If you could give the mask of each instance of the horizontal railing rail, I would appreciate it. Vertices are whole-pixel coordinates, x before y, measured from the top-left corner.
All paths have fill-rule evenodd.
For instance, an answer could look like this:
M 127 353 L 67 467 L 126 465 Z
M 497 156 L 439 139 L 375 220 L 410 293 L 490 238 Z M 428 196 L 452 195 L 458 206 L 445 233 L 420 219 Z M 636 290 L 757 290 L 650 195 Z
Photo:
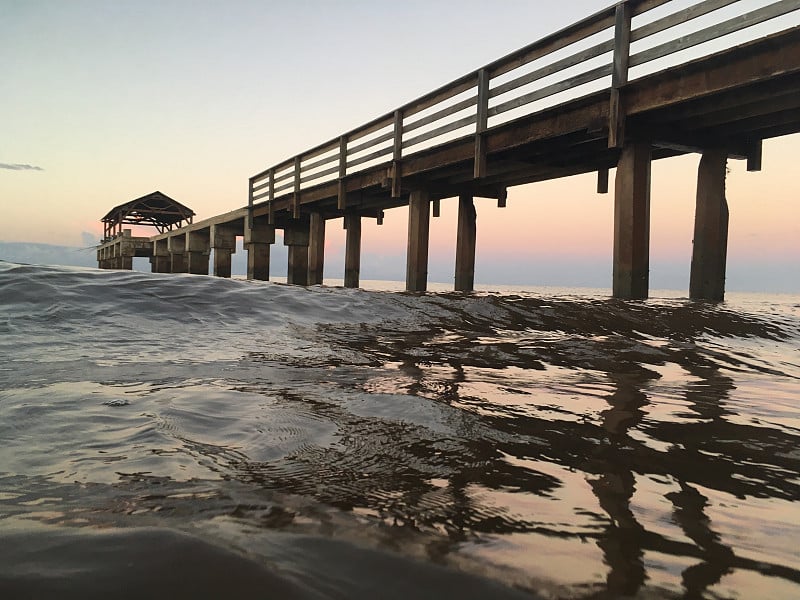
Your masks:
M 671 68 L 730 46 L 747 42 L 762 36 L 800 26 L 800 0 L 755 1 L 751 0 L 700 0 L 682 9 L 675 0 L 625 0 L 514 52 L 336 138 L 319 145 L 249 178 L 249 206 L 266 201 L 270 204 L 280 196 L 294 194 L 292 205 L 295 216 L 299 216 L 299 195 L 304 189 L 339 180 L 339 207 L 344 209 L 342 181 L 348 176 L 382 164 L 391 170 L 393 196 L 400 195 L 399 180 L 403 158 L 456 139 L 475 136 L 475 178 L 485 174 L 485 151 L 482 140 L 488 130 L 510 120 L 531 115 L 555 105 L 605 89 L 613 91 L 608 143 L 618 145 L 615 120 L 620 117 L 613 98 L 628 81 Z M 773 23 L 772 30 L 756 26 Z M 738 34 L 734 42 L 723 38 Z

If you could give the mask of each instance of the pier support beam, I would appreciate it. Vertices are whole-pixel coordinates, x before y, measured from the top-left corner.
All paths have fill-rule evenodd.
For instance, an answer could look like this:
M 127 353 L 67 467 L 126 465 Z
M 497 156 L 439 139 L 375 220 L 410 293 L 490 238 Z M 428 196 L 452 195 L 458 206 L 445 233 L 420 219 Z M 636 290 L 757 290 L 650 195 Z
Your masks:
M 615 191 L 614 226 L 613 289 L 613 297 L 625 299 L 647 299 L 649 290 L 650 185 L 651 163 L 651 146 L 645 142 L 626 143 L 622 151 L 617 168 Z
M 310 239 L 310 219 L 307 217 L 303 218 L 291 220 L 284 229 L 284 245 L 288 246 L 288 260 L 287 283 L 297 285 L 308 285 L 309 279 L 309 273 L 308 266 L 309 254 L 308 250 Z
M 186 237 L 186 246 L 187 264 L 188 272 L 192 274 L 209 275 L 210 234 L 208 229 L 187 232 Z
M 459 199 L 459 206 L 457 230 L 457 244 L 455 262 L 455 290 L 467 292 L 474 291 L 474 273 L 476 242 L 476 213 L 472 196 L 462 195 Z
M 270 269 L 270 254 L 271 246 L 275 241 L 275 225 L 269 225 L 267 216 L 253 218 L 252 228 L 244 227 L 244 245 L 247 251 L 248 260 L 247 265 L 247 279 L 269 281 Z
M 409 214 L 406 291 L 426 291 L 427 285 L 428 253 L 429 245 L 430 197 L 426 191 L 415 191 L 410 194 L 409 205 Z
M 132 229 L 124 229 L 119 244 L 117 245 L 118 253 L 118 268 L 125 270 L 133 270 L 132 261 L 135 254 L 135 247 L 132 238 Z
M 185 244 L 186 234 L 182 235 L 178 235 L 167 238 L 168 250 L 170 257 L 170 273 L 184 273 L 188 272 L 187 267 L 187 262 L 185 252 Z
M 344 286 L 348 288 L 358 288 L 360 284 L 361 233 L 361 216 L 357 214 L 346 214 L 344 218 L 344 223 L 346 231 L 345 265 L 344 282 Z
M 310 219 L 310 234 L 308 264 L 309 280 L 309 285 L 323 284 L 324 255 L 325 237 L 325 218 L 319 213 L 312 213 Z
M 156 273 L 169 273 L 171 269 L 171 261 L 168 246 L 168 240 L 166 238 L 153 241 L 153 253 L 150 258 L 151 268 L 151 272 Z
M 725 185 L 727 162 L 727 151 L 720 149 L 704 151 L 699 164 L 698 173 L 694 235 L 689 294 L 690 298 L 718 301 L 724 301 L 729 213 L 725 193 Z
M 231 278 L 231 272 L 232 254 L 235 253 L 236 245 L 236 230 L 230 226 L 222 225 L 212 225 L 210 228 L 210 245 L 214 252 L 214 275 L 220 277 Z

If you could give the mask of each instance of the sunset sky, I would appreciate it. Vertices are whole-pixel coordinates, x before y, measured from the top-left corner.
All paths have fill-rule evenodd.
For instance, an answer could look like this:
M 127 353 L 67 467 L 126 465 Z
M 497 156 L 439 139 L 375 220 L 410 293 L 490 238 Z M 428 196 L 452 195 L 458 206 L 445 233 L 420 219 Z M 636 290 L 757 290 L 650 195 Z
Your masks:
M 34 242 L 79 246 L 102 235 L 99 219 L 113 206 L 158 189 L 195 210 L 198 220 L 246 205 L 248 177 L 299 152 L 336 136 L 612 3 L 608 0 L 577 0 L 547 4 L 528 0 L 472 1 L 443 0 L 304 2 L 209 1 L 0 0 L 0 242 Z M 583 176 L 511 189 L 507 208 L 497 209 L 495 201 L 478 199 L 477 282 L 553 283 L 550 272 L 572 267 L 575 276 L 566 283 L 591 286 L 611 275 L 613 195 L 595 195 L 595 177 Z M 800 184 L 794 171 L 800 151 L 800 135 L 765 141 L 762 173 L 747 173 L 742 162 L 731 161 L 727 188 L 731 214 L 728 282 L 732 288 L 800 292 Z M 653 163 L 651 258 L 653 285 L 688 285 L 697 155 Z M 365 256 L 363 278 L 379 278 L 381 260 L 401 279 L 404 271 L 407 210 L 388 211 L 383 227 L 365 222 L 362 246 Z M 431 222 L 431 279 L 451 281 L 455 241 L 455 199 L 442 202 L 442 218 Z M 326 276 L 342 277 L 344 237 L 340 220 L 328 222 Z M 742 2 L 758 7 L 769 2 Z

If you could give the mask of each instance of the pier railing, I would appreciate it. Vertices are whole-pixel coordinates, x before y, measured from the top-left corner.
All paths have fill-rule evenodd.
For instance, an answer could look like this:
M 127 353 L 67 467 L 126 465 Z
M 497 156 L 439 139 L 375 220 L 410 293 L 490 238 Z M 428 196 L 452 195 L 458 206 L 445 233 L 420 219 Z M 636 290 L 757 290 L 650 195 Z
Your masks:
M 512 53 L 338 137 L 310 149 L 249 178 L 249 206 L 266 201 L 270 204 L 277 198 L 291 194 L 293 215 L 299 216 L 301 190 L 338 180 L 339 209 L 345 209 L 344 181 L 350 175 L 383 164 L 389 169 L 393 196 L 399 196 L 403 159 L 441 144 L 473 135 L 475 139 L 475 178 L 482 177 L 486 171 L 484 134 L 492 127 L 601 90 L 610 89 L 609 146 L 618 146 L 621 115 L 618 91 L 630 81 L 769 34 L 800 26 L 800 0 L 702 0 L 687 7 L 682 0 L 625 0 Z

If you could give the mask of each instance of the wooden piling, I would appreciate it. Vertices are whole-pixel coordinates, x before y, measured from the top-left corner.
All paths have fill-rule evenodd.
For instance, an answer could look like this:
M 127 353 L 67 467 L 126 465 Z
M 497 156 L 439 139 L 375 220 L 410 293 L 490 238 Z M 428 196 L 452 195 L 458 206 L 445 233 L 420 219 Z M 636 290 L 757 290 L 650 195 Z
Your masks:
M 357 214 L 346 214 L 344 218 L 346 233 L 345 264 L 344 286 L 350 288 L 358 288 L 360 284 L 361 231 L 361 216 Z
M 167 238 L 167 245 L 170 258 L 170 273 L 187 273 L 187 262 L 185 252 L 186 238 L 186 234 L 181 235 L 175 235 Z
M 310 227 L 310 219 L 306 216 L 299 219 L 291 219 L 284 228 L 284 245 L 288 246 L 288 258 L 287 283 L 297 285 L 309 285 L 309 257 Z
M 233 227 L 223 224 L 210 226 L 210 246 L 214 253 L 214 276 L 231 278 L 231 270 L 232 254 L 235 253 L 236 245 L 236 231 Z
M 651 152 L 650 144 L 645 142 L 632 142 L 623 147 L 617 168 L 615 187 L 614 232 L 613 285 L 613 297 L 625 299 L 644 299 L 648 297 L 649 277 L 650 188 Z
M 270 258 L 271 248 L 270 244 L 262 243 L 251 243 L 246 246 L 248 260 L 247 265 L 247 279 L 252 280 L 260 280 L 265 281 L 269 280 L 270 272 Z
M 210 243 L 210 234 L 209 229 L 199 229 L 201 230 L 188 231 L 186 235 L 186 247 L 187 267 L 189 274 L 209 275 Z
M 427 191 L 415 191 L 410 194 L 409 203 L 409 215 L 407 263 L 406 290 L 424 292 L 427 288 L 427 279 L 429 236 L 430 210 L 430 197 Z
M 693 247 L 690 280 L 690 298 L 718 301 L 724 301 L 729 214 L 725 193 L 725 186 L 727 163 L 727 151 L 722 149 L 704 151 L 699 164 L 698 173 Z
M 253 280 L 269 280 L 270 270 L 270 247 L 275 241 L 275 226 L 269 224 L 269 215 L 252 218 L 251 227 L 244 227 L 244 245 L 248 255 L 247 270 L 247 278 Z
M 310 232 L 308 264 L 309 280 L 310 285 L 323 284 L 324 258 L 325 234 L 325 219 L 320 213 L 316 212 L 311 214 L 310 221 Z
M 455 291 L 473 292 L 474 286 L 474 272 L 476 241 L 476 211 L 474 205 L 473 196 L 463 195 L 459 197 L 459 206 L 457 230 L 457 243 L 455 265 Z

